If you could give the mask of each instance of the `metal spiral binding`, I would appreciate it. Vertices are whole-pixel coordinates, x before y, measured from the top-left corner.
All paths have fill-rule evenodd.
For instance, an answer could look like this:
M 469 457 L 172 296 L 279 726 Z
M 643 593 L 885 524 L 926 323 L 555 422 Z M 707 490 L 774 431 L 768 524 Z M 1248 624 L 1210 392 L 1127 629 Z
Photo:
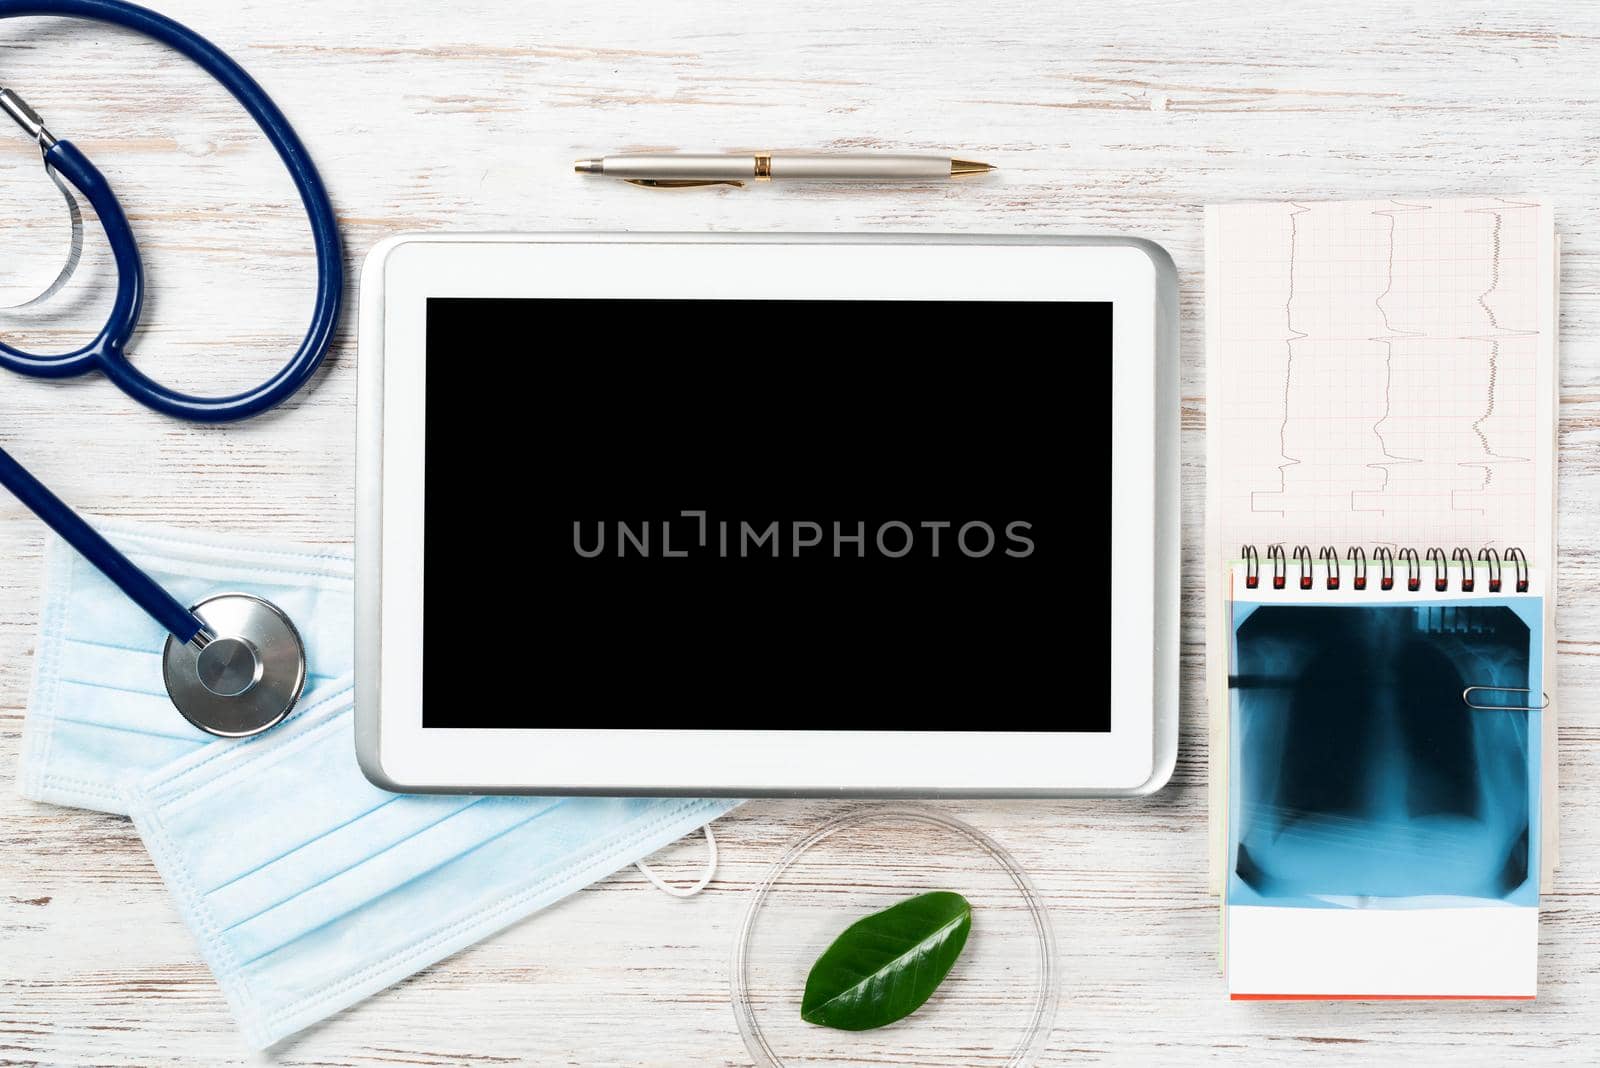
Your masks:
M 1507 562 L 1514 563 L 1516 568 L 1515 590 L 1520 593 L 1529 591 L 1529 566 L 1525 555 L 1520 548 L 1513 547 L 1507 549 L 1505 556 Z
M 1518 547 L 1507 547 L 1503 553 L 1491 547 L 1483 547 L 1476 553 L 1464 546 L 1455 547 L 1448 556 L 1442 547 L 1431 547 L 1420 553 L 1410 546 L 1395 550 L 1381 544 L 1372 550 L 1371 560 L 1378 573 L 1378 588 L 1386 592 L 1395 589 L 1396 559 L 1405 565 L 1407 592 L 1421 592 L 1425 566 L 1432 571 L 1434 593 L 1447 593 L 1451 587 L 1451 570 L 1458 566 L 1461 574 L 1456 587 L 1461 594 L 1477 592 L 1477 572 L 1480 565 L 1487 571 L 1488 593 L 1503 592 L 1503 569 L 1514 569 L 1514 590 L 1518 593 L 1530 592 L 1531 568 L 1525 553 Z M 1322 545 L 1314 557 L 1310 546 L 1273 543 L 1265 546 L 1273 590 L 1286 590 L 1291 556 L 1297 573 L 1296 588 L 1302 591 L 1314 590 L 1316 568 L 1323 568 L 1325 590 L 1336 591 L 1342 589 L 1345 566 L 1349 567 L 1352 589 L 1362 592 L 1368 588 L 1368 554 L 1362 546 L 1350 545 L 1342 563 L 1336 545 Z M 1245 588 L 1253 590 L 1261 587 L 1261 556 L 1255 544 L 1241 546 Z
M 1341 580 L 1338 553 L 1333 546 L 1323 546 L 1319 552 L 1319 559 L 1325 568 L 1325 585 L 1327 589 L 1333 590 L 1339 589 Z
M 1411 593 L 1420 590 L 1420 560 L 1416 549 L 1407 547 L 1401 550 L 1400 557 L 1407 563 L 1407 588 Z
M 1446 558 L 1443 550 L 1436 547 L 1427 549 L 1427 559 L 1434 567 L 1434 588 L 1436 592 L 1447 592 L 1449 583 L 1448 570 Z
M 1310 590 L 1313 586 L 1313 562 L 1309 547 L 1304 545 L 1295 547 L 1294 557 L 1300 569 L 1299 584 L 1299 590 Z
M 1502 585 L 1502 575 L 1500 557 L 1497 551 L 1489 547 L 1479 550 L 1478 559 L 1487 563 L 1489 572 L 1489 591 L 1493 593 L 1501 592 Z
M 1356 590 L 1365 590 L 1367 585 L 1366 566 L 1366 556 L 1364 550 L 1359 546 L 1350 546 L 1347 552 L 1347 558 L 1351 561 L 1354 570 L 1353 585 Z

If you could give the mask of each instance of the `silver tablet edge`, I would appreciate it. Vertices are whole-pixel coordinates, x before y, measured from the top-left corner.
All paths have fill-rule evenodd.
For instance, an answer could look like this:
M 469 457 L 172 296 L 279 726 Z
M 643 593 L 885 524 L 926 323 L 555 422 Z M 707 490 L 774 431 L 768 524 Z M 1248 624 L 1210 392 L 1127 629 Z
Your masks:
M 389 255 L 397 248 L 424 235 L 399 234 L 380 241 L 365 257 L 360 278 L 357 350 L 357 455 L 354 585 L 355 748 L 359 767 L 372 784 L 393 792 L 415 792 L 415 788 L 393 780 L 382 767 L 380 741 L 381 728 L 383 405 L 385 269 Z
M 1156 381 L 1155 395 L 1157 438 L 1154 463 L 1155 509 L 1155 547 L 1153 557 L 1155 607 L 1153 653 L 1154 690 L 1153 727 L 1154 740 L 1152 774 L 1146 782 L 1124 794 L 1128 796 L 1150 795 L 1168 783 L 1176 767 L 1180 733 L 1181 521 L 1180 309 L 1176 267 L 1166 249 L 1146 239 L 1128 239 L 1124 242 L 1145 252 L 1155 268 L 1157 294 L 1155 359 Z
M 1180 526 L 1179 302 L 1176 267 L 1165 248 L 1147 239 L 1117 236 L 858 234 L 785 234 L 530 232 L 526 233 L 419 232 L 395 234 L 379 242 L 365 257 L 360 284 L 358 343 L 355 593 L 356 750 L 359 766 L 371 783 L 389 791 L 463 794 L 540 793 L 579 796 L 650 796 L 930 798 L 1034 798 L 1129 797 L 1149 795 L 1168 783 L 1175 768 L 1179 742 Z M 980 244 L 1124 246 L 1142 250 L 1155 268 L 1157 304 L 1155 350 L 1157 429 L 1154 476 L 1156 519 L 1153 662 L 1154 682 L 1152 773 L 1145 783 L 1126 789 L 874 789 L 844 791 L 836 788 L 776 789 L 761 786 L 690 789 L 635 787 L 569 788 L 482 784 L 457 787 L 423 786 L 395 781 L 381 764 L 381 635 L 384 275 L 388 257 L 398 248 L 410 243 L 461 243 L 480 242 L 864 244 Z

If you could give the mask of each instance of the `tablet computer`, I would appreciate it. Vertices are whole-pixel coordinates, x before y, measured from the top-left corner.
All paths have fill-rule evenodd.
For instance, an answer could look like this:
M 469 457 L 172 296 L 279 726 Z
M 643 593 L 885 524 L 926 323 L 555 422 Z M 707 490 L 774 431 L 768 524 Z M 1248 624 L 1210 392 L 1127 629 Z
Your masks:
M 368 255 L 361 285 L 357 550 L 357 749 L 367 776 L 390 790 L 671 795 L 1109 795 L 1151 792 L 1170 776 L 1177 740 L 1178 454 L 1176 283 L 1170 259 L 1142 240 L 957 237 L 507 234 L 395 236 Z

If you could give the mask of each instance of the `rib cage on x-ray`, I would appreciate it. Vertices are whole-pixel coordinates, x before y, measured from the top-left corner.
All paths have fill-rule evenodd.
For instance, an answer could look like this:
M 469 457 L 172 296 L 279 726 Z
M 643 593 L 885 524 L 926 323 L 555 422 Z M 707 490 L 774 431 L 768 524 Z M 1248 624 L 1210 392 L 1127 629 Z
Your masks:
M 1272 901 L 1456 896 L 1504 900 L 1529 884 L 1529 711 L 1473 711 L 1462 702 L 1465 687 L 1523 690 L 1529 683 L 1529 627 L 1506 605 L 1386 604 L 1370 606 L 1273 604 L 1242 609 L 1237 624 L 1237 662 L 1232 684 L 1238 700 L 1240 790 L 1234 878 L 1244 897 Z

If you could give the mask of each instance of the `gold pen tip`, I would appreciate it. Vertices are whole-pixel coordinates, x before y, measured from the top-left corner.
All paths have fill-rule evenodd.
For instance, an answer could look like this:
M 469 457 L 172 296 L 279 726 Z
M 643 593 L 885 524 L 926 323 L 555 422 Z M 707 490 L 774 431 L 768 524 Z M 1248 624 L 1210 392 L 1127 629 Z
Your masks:
M 602 173 L 602 160 L 596 159 L 580 159 L 575 161 L 574 168 L 575 173 L 582 174 L 598 174 Z
M 951 159 L 951 177 L 957 177 L 987 173 L 996 170 L 995 166 L 982 162 L 958 159 Z

